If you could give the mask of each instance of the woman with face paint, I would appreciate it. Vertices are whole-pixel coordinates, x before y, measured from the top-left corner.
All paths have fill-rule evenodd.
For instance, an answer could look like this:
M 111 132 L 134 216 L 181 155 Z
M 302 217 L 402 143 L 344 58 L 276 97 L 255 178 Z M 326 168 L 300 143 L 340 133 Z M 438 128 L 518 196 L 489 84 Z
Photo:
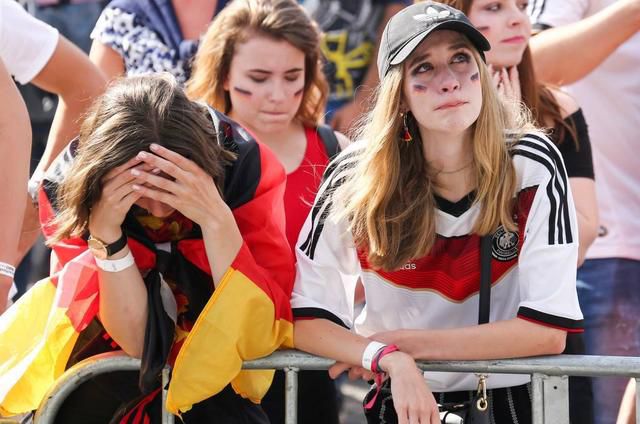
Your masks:
M 534 119 L 539 126 L 549 129 L 549 137 L 557 146 L 565 163 L 578 217 L 579 251 L 578 266 L 582 265 L 586 252 L 597 236 L 598 226 L 598 209 L 596 201 L 594 173 L 588 129 L 582 111 L 572 97 L 555 87 L 543 84 L 536 79 L 528 43 L 531 35 L 531 25 L 527 11 L 528 2 L 523 0 L 442 0 L 442 2 L 459 9 L 468 15 L 470 20 L 490 42 L 491 50 L 485 55 L 492 69 L 494 82 L 499 92 L 508 98 L 521 101 L 530 109 Z M 569 377 L 570 418 L 573 423 L 589 424 L 593 421 L 591 408 L 585 408 L 584 404 L 591 404 L 593 398 L 590 377 Z M 585 354 L 585 348 L 582 334 L 569 334 L 565 354 Z
M 319 127 L 325 107 L 328 89 L 321 67 L 320 36 L 316 25 L 294 0 L 238 0 L 229 4 L 214 20 L 203 38 L 194 62 L 192 78 L 187 82 L 187 92 L 194 99 L 201 99 L 234 119 L 274 152 L 287 172 L 287 182 L 284 194 L 287 236 L 293 250 L 304 220 L 309 212 L 326 166 L 333 155 L 349 142 L 342 134 L 335 133 L 327 126 Z M 338 412 L 335 384 L 324 371 L 308 371 L 300 373 L 299 398 L 299 423 L 338 423 Z M 262 403 L 273 423 L 284 422 L 284 374 L 278 371 L 271 389 Z
M 507 97 L 524 103 L 529 109 L 537 125 L 550 130 L 549 136 L 559 149 L 565 163 L 578 215 L 579 248 L 578 267 L 582 264 L 587 250 L 597 236 L 598 220 L 593 165 L 588 129 L 582 111 L 573 98 L 559 89 L 539 82 L 536 78 L 528 44 L 531 34 L 531 24 L 527 11 L 528 1 L 522 0 L 443 0 L 442 2 L 463 11 L 491 44 L 491 50 L 485 54 L 492 70 L 494 82 L 499 92 Z
M 311 212 L 304 225 L 297 246 L 297 272 L 292 299 L 294 318 L 294 343 L 298 349 L 337 360 L 330 373 L 337 374 L 348 369 L 351 376 L 379 377 L 366 399 L 365 412 L 370 423 L 440 423 L 437 405 L 465 402 L 474 396 L 480 380 L 473 374 L 423 373 L 417 369 L 415 360 L 472 360 L 522 357 L 562 352 L 567 332 L 581 331 L 582 317 L 576 296 L 577 226 L 576 215 L 562 159 L 552 142 L 528 122 L 514 105 L 502 101 L 483 58 L 490 45 L 460 11 L 433 1 L 410 6 L 391 19 L 384 32 L 378 57 L 380 83 L 374 107 L 360 129 L 360 140 L 341 154 L 328 171 Z M 486 381 L 489 421 L 501 424 L 531 423 L 529 376 L 489 375 Z M 481 269 L 491 283 L 489 323 L 478 324 Z M 361 278 L 366 294 L 366 307 L 360 315 L 353 316 L 353 290 Z

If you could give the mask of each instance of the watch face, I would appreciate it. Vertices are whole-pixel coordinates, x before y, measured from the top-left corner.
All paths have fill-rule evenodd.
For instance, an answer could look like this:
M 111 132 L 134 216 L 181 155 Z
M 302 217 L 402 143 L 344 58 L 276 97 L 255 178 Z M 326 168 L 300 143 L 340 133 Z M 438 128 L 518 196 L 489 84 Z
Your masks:
M 108 254 L 106 247 L 102 242 L 92 237 L 88 238 L 88 246 L 94 256 L 99 259 L 103 260 L 107 258 Z

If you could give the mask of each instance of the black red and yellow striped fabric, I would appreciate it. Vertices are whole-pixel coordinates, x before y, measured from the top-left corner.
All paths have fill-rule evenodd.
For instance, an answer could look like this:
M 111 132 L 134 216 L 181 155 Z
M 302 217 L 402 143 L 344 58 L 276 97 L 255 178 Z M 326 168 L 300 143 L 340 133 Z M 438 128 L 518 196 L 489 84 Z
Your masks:
M 267 391 L 272 379 L 272 371 L 241 371 L 242 361 L 266 356 L 280 347 L 293 347 L 292 315 L 289 301 L 294 279 L 293 257 L 285 236 L 283 196 L 286 176 L 283 169 L 272 153 L 226 117 L 212 110 L 212 118 L 224 147 L 234 152 L 238 158 L 226 169 L 223 197 L 232 210 L 244 242 L 235 259 L 210 297 L 200 300 L 202 306 L 192 329 L 182 341 L 174 364 L 166 407 L 175 414 L 186 412 L 195 404 L 216 394 L 230 384 L 236 393 L 257 403 Z M 99 313 L 99 289 L 97 268 L 84 238 L 59 242 L 53 248 L 55 263 L 51 277 L 39 282 L 0 318 L 0 415 L 14 415 L 35 409 L 55 380 L 63 373 L 78 336 Z M 56 199 L 57 185 L 62 179 L 77 146 L 73 144 L 53 167 L 40 194 L 40 211 L 45 235 L 52 235 L 50 221 L 57 211 Z M 129 235 L 128 243 L 139 269 L 145 271 L 157 268 L 158 256 L 152 243 L 126 219 L 122 229 Z M 175 252 L 209 279 L 211 273 L 204 243 L 198 236 L 174 242 Z

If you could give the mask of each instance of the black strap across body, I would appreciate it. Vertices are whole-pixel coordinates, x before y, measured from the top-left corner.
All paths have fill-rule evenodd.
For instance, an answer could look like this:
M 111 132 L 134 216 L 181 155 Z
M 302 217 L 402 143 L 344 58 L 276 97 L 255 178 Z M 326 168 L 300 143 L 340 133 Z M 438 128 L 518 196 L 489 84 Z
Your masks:
M 333 128 L 328 125 L 324 124 L 320 124 L 317 128 L 317 132 L 324 146 L 330 162 L 334 158 L 340 153 L 341 149 L 340 145 L 333 129 Z
M 446 424 L 448 416 L 453 415 L 462 419 L 461 423 L 468 424 L 489 424 L 489 413 L 486 383 L 486 374 L 478 374 L 479 379 L 477 390 L 472 400 L 460 403 L 450 403 L 440 405 L 440 408 L 442 420 L 442 424 Z M 478 324 L 485 324 L 490 321 L 491 272 L 492 240 L 493 234 L 489 234 L 481 237 L 480 241 L 481 271 L 480 276 Z

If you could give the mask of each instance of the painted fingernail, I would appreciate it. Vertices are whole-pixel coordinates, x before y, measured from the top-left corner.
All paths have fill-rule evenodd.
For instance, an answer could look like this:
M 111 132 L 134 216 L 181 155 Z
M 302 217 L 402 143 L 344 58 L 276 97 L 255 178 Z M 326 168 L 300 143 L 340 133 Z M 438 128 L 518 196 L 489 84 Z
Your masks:
M 161 169 L 157 168 L 154 168 L 151 172 L 156 175 L 160 174 L 161 173 Z
M 150 146 L 150 149 L 154 151 L 158 150 L 160 146 L 154 143 L 153 142 Z
M 148 156 L 146 152 L 140 152 L 138 155 L 138 157 L 143 159 L 146 158 L 148 157 L 146 156 Z
M 132 169 L 131 172 L 132 175 L 136 176 L 140 176 L 141 174 L 141 172 L 140 171 L 136 169 Z
M 132 187 L 132 189 L 137 191 L 140 190 L 141 190 L 141 186 L 136 184 L 133 184 Z

